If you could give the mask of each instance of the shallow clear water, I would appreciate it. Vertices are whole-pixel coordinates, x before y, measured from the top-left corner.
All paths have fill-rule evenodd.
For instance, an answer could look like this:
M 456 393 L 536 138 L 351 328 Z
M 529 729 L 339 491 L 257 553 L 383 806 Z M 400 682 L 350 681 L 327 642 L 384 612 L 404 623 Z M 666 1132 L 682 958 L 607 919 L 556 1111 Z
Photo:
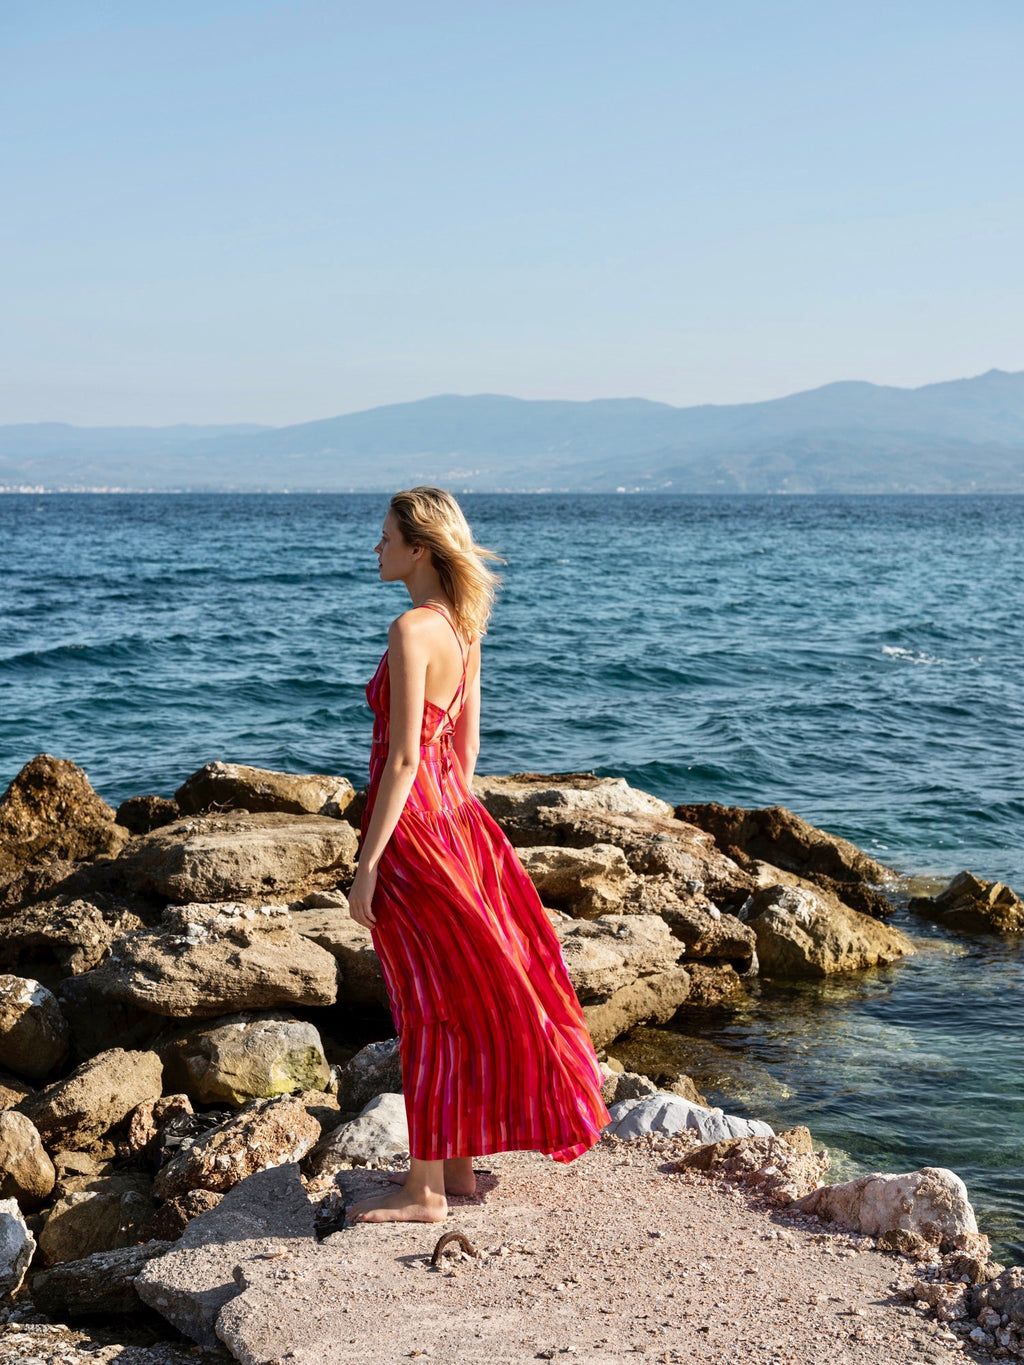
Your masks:
M 463 501 L 480 540 L 507 556 L 506 584 L 486 643 L 482 771 L 591 769 L 619 775 L 670 800 L 783 805 L 856 842 L 901 872 L 948 877 L 962 867 L 1024 887 L 1024 745 L 1024 497 L 616 497 L 467 495 Z M 0 783 L 41 749 L 77 760 L 109 801 L 149 790 L 166 794 L 211 758 L 364 778 L 370 726 L 362 691 L 383 647 L 386 624 L 404 605 L 401 587 L 379 585 L 372 551 L 386 500 L 366 495 L 253 496 L 30 495 L 0 497 Z M 1005 1254 L 1024 1262 L 1024 944 L 981 938 L 947 942 L 891 969 L 817 986 L 763 987 L 744 1014 L 679 1022 L 705 1051 L 721 1101 L 784 1123 L 806 1121 L 845 1171 L 948 1164 L 965 1177 L 983 1223 Z

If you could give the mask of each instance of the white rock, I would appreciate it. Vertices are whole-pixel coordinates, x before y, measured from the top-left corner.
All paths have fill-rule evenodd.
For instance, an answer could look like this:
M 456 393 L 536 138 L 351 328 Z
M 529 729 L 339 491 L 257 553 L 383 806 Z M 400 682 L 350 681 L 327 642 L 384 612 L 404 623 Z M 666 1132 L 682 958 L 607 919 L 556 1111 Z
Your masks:
M 310 1157 L 312 1168 L 321 1174 L 338 1169 L 338 1163 L 345 1161 L 361 1164 L 407 1154 L 409 1150 L 409 1137 L 404 1095 L 386 1092 L 373 1098 L 356 1118 L 342 1125 L 314 1150 Z
M 624 1100 L 610 1108 L 611 1122 L 603 1132 L 623 1139 L 631 1139 L 653 1133 L 671 1137 L 687 1129 L 697 1130 L 703 1142 L 713 1142 L 735 1137 L 774 1136 L 774 1130 L 765 1122 L 726 1115 L 719 1110 L 703 1107 L 669 1092 L 657 1092 L 647 1098 Z
M 801 1199 L 794 1207 L 871 1236 L 877 1236 L 894 1229 L 911 1231 L 934 1243 L 947 1244 L 963 1233 L 978 1233 L 977 1223 L 963 1180 L 948 1168 L 927 1167 L 908 1174 L 870 1174 L 854 1180 L 820 1188 Z
M 34 1237 L 28 1229 L 15 1198 L 0 1200 L 0 1297 L 8 1297 L 14 1294 L 20 1287 L 35 1250 L 36 1245 Z

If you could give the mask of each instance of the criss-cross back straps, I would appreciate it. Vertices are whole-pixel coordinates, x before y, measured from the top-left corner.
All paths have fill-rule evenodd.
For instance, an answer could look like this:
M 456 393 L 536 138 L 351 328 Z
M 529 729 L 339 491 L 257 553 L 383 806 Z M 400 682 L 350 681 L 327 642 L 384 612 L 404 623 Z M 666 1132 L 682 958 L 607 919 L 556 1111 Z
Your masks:
M 436 611 L 447 621 L 455 635 L 462 665 L 462 675 L 457 689 L 448 707 L 444 710 L 443 715 L 453 721 L 451 713 L 463 692 L 466 684 L 469 652 L 469 647 L 464 652 L 462 641 L 456 628 L 446 610 L 438 604 L 430 603 L 423 603 L 422 607 Z

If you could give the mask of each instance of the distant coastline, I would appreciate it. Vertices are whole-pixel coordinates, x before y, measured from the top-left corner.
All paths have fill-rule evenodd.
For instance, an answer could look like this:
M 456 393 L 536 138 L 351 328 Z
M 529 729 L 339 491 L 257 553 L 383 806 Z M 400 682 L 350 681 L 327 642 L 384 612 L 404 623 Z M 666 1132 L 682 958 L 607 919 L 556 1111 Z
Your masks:
M 767 402 L 681 408 L 637 398 L 578 402 L 520 399 L 502 395 L 445 395 L 280 428 L 191 426 L 83 428 L 54 422 L 0 427 L 0 492 L 374 492 L 428 481 L 466 492 L 494 493 L 817 494 L 1024 493 L 1024 374 L 992 370 L 979 376 L 907 389 L 844 381 Z

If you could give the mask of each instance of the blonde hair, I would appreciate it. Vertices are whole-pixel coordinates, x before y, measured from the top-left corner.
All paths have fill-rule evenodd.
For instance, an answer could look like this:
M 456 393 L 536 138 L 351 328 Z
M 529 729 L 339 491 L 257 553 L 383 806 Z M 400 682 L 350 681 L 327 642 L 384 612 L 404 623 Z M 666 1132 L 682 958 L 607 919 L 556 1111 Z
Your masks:
M 500 556 L 474 542 L 471 530 L 456 499 L 447 490 L 423 485 L 394 494 L 389 507 L 407 544 L 425 546 L 430 552 L 433 565 L 437 569 L 443 589 L 452 602 L 455 622 L 467 637 L 485 634 L 500 576 L 485 566 L 485 560 L 504 563 Z

